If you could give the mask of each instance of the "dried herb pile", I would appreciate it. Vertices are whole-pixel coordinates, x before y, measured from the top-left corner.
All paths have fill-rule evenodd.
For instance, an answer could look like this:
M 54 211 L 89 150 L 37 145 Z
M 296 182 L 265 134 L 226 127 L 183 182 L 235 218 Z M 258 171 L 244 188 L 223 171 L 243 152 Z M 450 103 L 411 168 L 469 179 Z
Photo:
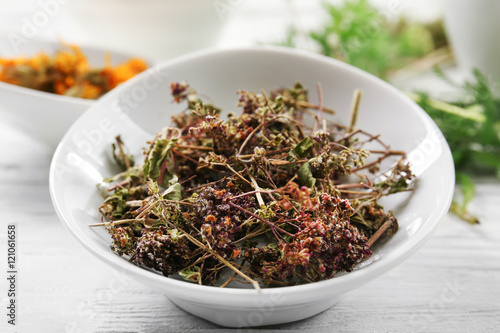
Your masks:
M 225 286 L 232 281 L 262 286 L 292 285 L 328 279 L 340 272 L 352 271 L 355 265 L 372 254 L 370 249 L 376 240 L 397 231 L 398 225 L 392 212 L 386 212 L 378 202 L 381 197 L 410 189 L 414 179 L 402 152 L 392 150 L 378 136 L 354 127 L 361 94 L 355 94 L 349 127 L 323 119 L 323 115 L 334 111 L 322 106 L 321 86 L 318 86 L 320 105 L 309 104 L 307 89 L 297 82 L 292 88 L 258 93 L 238 90 L 240 115 L 229 114 L 227 120 L 221 120 L 219 108 L 200 99 L 187 83 L 171 83 L 172 95 L 176 103 L 186 103 L 186 111 L 173 117 L 172 125 L 159 132 L 144 152 L 145 157 L 143 165 L 136 165 L 119 136 L 113 147 L 114 158 L 125 171 L 104 181 L 100 186 L 106 188 L 107 196 L 99 210 L 108 221 L 92 226 L 105 226 L 113 240 L 112 249 L 135 264 L 156 270 L 166 276 L 178 273 L 185 279 L 199 284 Z M 381 162 L 391 166 L 386 170 L 381 170 Z M 233 273 L 221 278 L 223 270 Z
M 105 67 L 97 68 L 91 67 L 85 55 L 79 47 L 75 45 L 64 46 L 52 56 L 42 52 L 30 58 L 21 57 L 10 59 L 0 57 L 0 81 L 24 87 L 56 94 L 87 99 L 96 99 L 130 78 L 147 69 L 148 65 L 143 59 L 133 58 L 116 66 L 111 65 L 108 58 Z

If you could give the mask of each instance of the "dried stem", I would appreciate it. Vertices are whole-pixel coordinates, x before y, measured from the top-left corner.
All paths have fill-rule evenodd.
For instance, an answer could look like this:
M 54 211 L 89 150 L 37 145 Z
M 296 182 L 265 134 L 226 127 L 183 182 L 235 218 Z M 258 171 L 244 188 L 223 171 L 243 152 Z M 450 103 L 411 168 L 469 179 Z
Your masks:
M 228 204 L 238 209 L 264 223 L 270 226 L 272 231 L 273 227 L 274 228 L 287 235 L 293 237 L 293 234 L 290 233 L 277 226 L 271 222 L 249 211 L 244 208 L 237 205 L 231 202 L 228 202 Z
M 89 225 L 89 227 L 98 227 L 105 226 L 118 225 L 132 223 L 133 223 L 154 222 L 155 220 L 154 219 L 146 218 L 138 218 L 134 219 L 126 219 L 113 221 L 100 223 L 94 224 Z
M 202 243 L 188 233 L 182 233 L 194 244 L 201 248 L 210 253 L 214 256 L 220 261 L 227 267 L 229 268 L 253 285 L 255 289 L 260 290 L 262 290 L 261 289 L 257 281 L 254 280 L 241 271 L 235 267 L 228 261 L 219 255 L 218 253 L 211 249 L 207 247 Z
M 370 238 L 366 243 L 369 248 L 373 246 L 373 245 L 383 234 L 385 232 L 392 226 L 394 222 L 390 219 L 388 219 Z
M 353 100 L 351 109 L 349 125 L 348 130 L 348 132 L 353 132 L 356 124 L 359 111 L 359 108 L 361 100 L 362 94 L 360 90 L 356 89 L 354 92 Z
M 318 112 L 316 117 L 316 123 L 313 131 L 316 132 L 319 126 L 320 122 L 322 118 L 323 106 L 323 97 L 321 87 L 321 86 L 318 82 L 317 86 L 319 103 L 318 108 Z
M 317 105 L 312 104 L 308 102 L 302 101 L 297 101 L 296 103 L 297 105 L 305 108 L 314 109 L 319 109 L 319 106 Z M 336 113 L 333 109 L 322 107 L 322 111 L 333 115 L 334 114 Z
M 128 159 L 123 147 L 124 145 L 120 135 L 119 135 L 115 137 L 119 151 L 119 154 L 123 161 L 126 168 L 127 169 L 129 169 L 131 167 L 129 159 Z

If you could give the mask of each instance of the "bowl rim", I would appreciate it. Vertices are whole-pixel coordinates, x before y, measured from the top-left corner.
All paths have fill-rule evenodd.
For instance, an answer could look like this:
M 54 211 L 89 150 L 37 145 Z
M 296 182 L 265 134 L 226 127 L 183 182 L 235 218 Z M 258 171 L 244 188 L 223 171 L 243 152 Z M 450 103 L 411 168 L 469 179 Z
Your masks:
M 58 103 L 64 102 L 65 103 L 74 104 L 86 107 L 89 107 L 94 104 L 97 100 L 80 98 L 52 93 L 38 90 L 17 85 L 0 81 L 0 89 L 6 90 L 10 92 L 25 95 L 32 96 L 38 98 L 47 100 Z
M 439 158 L 444 160 L 450 167 L 446 193 L 443 193 L 443 205 L 429 217 L 425 230 L 422 229 L 401 245 L 397 252 L 391 252 L 370 265 L 330 279 L 312 283 L 290 286 L 257 289 L 225 288 L 195 284 L 166 277 L 158 273 L 150 271 L 132 264 L 110 251 L 106 253 L 96 248 L 82 236 L 66 218 L 59 206 L 58 197 L 55 192 L 56 183 L 55 170 L 57 161 L 60 157 L 67 138 L 78 126 L 80 119 L 119 95 L 122 91 L 137 84 L 151 72 L 148 70 L 127 81 L 104 96 L 96 103 L 89 108 L 82 117 L 73 124 L 61 141 L 54 154 L 50 168 L 49 187 L 53 204 L 59 218 L 63 224 L 78 241 L 83 246 L 98 258 L 115 268 L 122 269 L 145 281 L 149 281 L 164 285 L 166 289 L 181 288 L 187 292 L 191 291 L 200 295 L 205 295 L 222 297 L 245 296 L 272 295 L 279 289 L 280 294 L 299 300 L 296 294 L 303 295 L 312 292 L 317 292 L 326 288 L 334 288 L 344 285 L 352 284 L 357 287 L 387 272 L 399 264 L 417 250 L 432 236 L 440 222 L 447 212 L 452 201 L 454 190 L 455 172 L 451 152 L 448 145 L 444 139 L 439 141 L 443 152 Z M 442 137 L 441 131 L 426 112 L 412 100 L 392 85 L 360 69 L 335 59 L 307 51 L 280 46 L 252 46 L 248 47 L 213 48 L 195 52 L 171 59 L 155 65 L 151 69 L 157 71 L 161 71 L 180 63 L 198 60 L 210 56 L 221 56 L 236 55 L 240 53 L 250 53 L 273 54 L 285 57 L 301 57 L 306 61 L 321 62 L 347 71 L 383 88 L 403 101 L 416 111 L 424 123 Z M 332 293 L 324 292 L 324 298 L 330 297 Z M 346 291 L 353 289 L 348 287 Z

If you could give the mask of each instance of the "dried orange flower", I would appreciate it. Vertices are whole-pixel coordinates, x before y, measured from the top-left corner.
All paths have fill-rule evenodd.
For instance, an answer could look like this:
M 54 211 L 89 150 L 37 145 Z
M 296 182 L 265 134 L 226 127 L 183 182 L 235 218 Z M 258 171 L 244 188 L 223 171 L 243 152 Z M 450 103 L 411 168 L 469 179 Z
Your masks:
M 63 45 L 62 49 L 56 52 L 52 57 L 45 53 L 40 53 L 30 58 L 20 57 L 12 59 L 0 58 L 0 81 L 42 91 L 63 95 L 88 99 L 96 99 L 122 83 L 148 68 L 148 64 L 140 58 L 133 58 L 113 67 L 107 55 L 106 64 L 103 68 L 95 68 L 91 67 L 85 55 L 77 45 Z

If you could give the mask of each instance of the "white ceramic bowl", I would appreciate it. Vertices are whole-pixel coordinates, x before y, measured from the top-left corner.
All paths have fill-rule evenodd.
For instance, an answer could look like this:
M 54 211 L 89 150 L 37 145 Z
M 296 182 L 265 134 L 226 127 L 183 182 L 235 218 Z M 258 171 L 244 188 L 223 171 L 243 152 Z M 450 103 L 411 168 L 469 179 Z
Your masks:
M 53 151 L 73 122 L 96 101 L 54 94 L 0 82 L 0 115 L 2 119 L 19 128 L 47 146 L 49 150 Z M 6 38 L 0 38 L 0 58 L 12 58 L 20 56 L 32 56 L 40 52 L 51 54 L 62 48 L 58 42 L 45 40 L 31 39 L 18 45 L 11 45 Z M 132 57 L 122 53 L 118 53 L 107 50 L 87 47 L 81 47 L 90 64 L 96 67 L 104 66 L 105 54 L 110 53 L 112 64 L 118 64 Z
M 139 52 L 155 60 L 160 61 L 208 47 L 213 46 L 216 42 L 229 14 L 239 5 L 235 1 L 209 0 L 73 0 L 62 6 L 61 14 L 63 31 L 61 31 L 63 37 L 74 39 L 102 47 L 111 47 L 115 50 L 131 53 Z
M 277 324 L 299 320 L 316 314 L 332 306 L 342 294 L 354 289 L 388 271 L 413 253 L 428 240 L 440 220 L 448 210 L 454 186 L 454 167 L 449 149 L 439 130 L 423 110 L 390 85 L 358 69 L 326 57 L 284 48 L 250 48 L 201 52 L 164 63 L 124 84 L 98 101 L 71 127 L 56 151 L 50 170 L 50 190 L 54 206 L 62 222 L 89 251 L 116 269 L 168 296 L 175 304 L 189 312 L 221 325 L 235 327 Z M 359 88 L 364 92 L 359 117 L 359 127 L 374 133 L 380 133 L 393 148 L 410 152 L 409 157 L 419 178 L 415 191 L 410 194 L 398 194 L 384 202 L 387 209 L 393 209 L 399 218 L 400 230 L 382 246 L 376 248 L 372 257 L 359 265 L 357 270 L 326 281 L 311 284 L 262 290 L 226 288 L 201 286 L 163 276 L 136 266 L 112 253 L 109 247 L 111 241 L 104 228 L 91 228 L 87 225 L 101 221 L 97 208 L 103 200 L 96 188 L 96 184 L 116 171 L 110 166 L 110 145 L 118 133 L 140 160 L 142 147 L 161 127 L 168 125 L 171 115 L 180 111 L 184 107 L 171 103 L 169 82 L 186 80 L 201 93 L 212 98 L 214 102 L 225 110 L 236 110 L 237 89 L 256 91 L 292 85 L 297 79 L 311 89 L 311 96 L 314 101 L 316 83 L 321 82 L 325 106 L 330 106 L 338 111 L 337 119 L 345 123 L 348 117 L 353 90 Z

